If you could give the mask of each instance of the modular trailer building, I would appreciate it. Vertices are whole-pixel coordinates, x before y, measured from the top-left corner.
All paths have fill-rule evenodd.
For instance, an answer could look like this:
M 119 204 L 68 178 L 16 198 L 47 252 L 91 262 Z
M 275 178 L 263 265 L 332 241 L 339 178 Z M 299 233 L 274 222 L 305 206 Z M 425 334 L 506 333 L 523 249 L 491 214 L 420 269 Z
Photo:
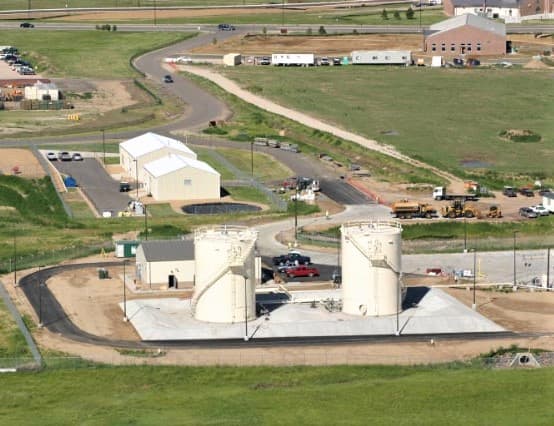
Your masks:
M 352 51 L 351 56 L 352 64 L 365 65 L 410 65 L 412 60 L 411 51 L 394 51 Z
M 315 65 L 315 58 L 314 54 L 309 54 L 289 53 L 291 54 L 285 53 L 287 54 L 272 54 L 271 64 L 275 66 L 311 66 Z

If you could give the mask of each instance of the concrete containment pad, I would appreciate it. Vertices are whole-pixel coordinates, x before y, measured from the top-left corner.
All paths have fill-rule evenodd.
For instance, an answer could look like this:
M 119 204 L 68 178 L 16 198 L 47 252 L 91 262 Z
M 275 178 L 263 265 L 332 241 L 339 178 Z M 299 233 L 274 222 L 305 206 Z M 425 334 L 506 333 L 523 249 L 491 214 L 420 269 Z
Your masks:
M 291 293 L 292 298 L 279 297 L 285 294 L 257 295 L 257 303 L 267 308 L 269 312 L 248 323 L 248 339 L 338 336 L 383 336 L 396 334 L 397 315 L 378 317 L 361 317 L 330 311 L 320 302 L 326 300 L 340 301 L 341 290 L 324 290 L 322 291 L 304 291 Z M 233 324 L 222 324 L 197 321 L 191 315 L 189 299 L 164 298 L 135 300 L 127 302 L 127 312 L 129 319 L 143 340 L 199 340 L 222 339 L 243 339 L 245 335 L 245 323 L 239 319 Z M 419 288 L 409 288 L 403 311 L 398 317 L 401 335 L 462 333 L 505 332 L 503 328 L 474 311 L 439 289 Z M 271 301 L 287 299 L 288 303 L 271 305 Z

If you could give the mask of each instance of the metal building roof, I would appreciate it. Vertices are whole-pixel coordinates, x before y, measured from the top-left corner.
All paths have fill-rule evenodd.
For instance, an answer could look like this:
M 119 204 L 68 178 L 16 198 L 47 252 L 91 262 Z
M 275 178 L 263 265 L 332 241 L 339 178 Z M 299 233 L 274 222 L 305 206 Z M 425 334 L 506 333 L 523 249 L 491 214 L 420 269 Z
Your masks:
M 120 147 L 122 147 L 135 159 L 144 155 L 166 147 L 171 148 L 193 158 L 197 158 L 197 155 L 193 151 L 180 141 L 151 132 L 149 132 L 128 140 L 120 144 Z
M 439 33 L 444 32 L 467 25 L 476 28 L 486 31 L 491 32 L 504 37 L 506 34 L 506 29 L 505 24 L 501 23 L 479 16 L 472 14 L 463 14 L 432 25 L 429 28 L 428 33 L 433 35 Z
M 190 239 L 188 240 L 162 240 L 142 241 L 141 245 L 146 261 L 150 262 L 163 261 L 177 261 L 194 260 L 194 241 Z
M 207 163 L 197 160 L 174 154 L 170 154 L 166 156 L 151 162 L 144 165 L 145 170 L 154 177 L 158 177 L 186 168 L 192 168 L 204 171 L 208 173 L 219 175 L 219 173 L 209 165 Z
M 484 6 L 488 7 L 507 8 L 518 8 L 520 4 L 520 0 L 452 0 L 453 7 L 476 7 L 483 8 Z

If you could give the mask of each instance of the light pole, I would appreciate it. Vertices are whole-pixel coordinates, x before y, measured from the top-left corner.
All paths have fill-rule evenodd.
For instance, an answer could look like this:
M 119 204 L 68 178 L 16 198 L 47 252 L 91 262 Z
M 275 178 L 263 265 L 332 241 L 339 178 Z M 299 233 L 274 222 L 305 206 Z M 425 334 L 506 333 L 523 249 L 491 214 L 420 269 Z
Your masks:
M 144 217 L 145 235 L 145 240 L 148 240 L 148 230 L 147 213 L 147 209 L 146 204 L 144 204 L 143 209 L 144 213 Z
M 546 286 L 548 290 L 550 283 L 550 246 L 547 250 L 547 262 L 546 281 Z
M 285 0 L 282 0 L 282 26 L 284 26 L 284 25 L 285 17 L 284 19 L 285 13 L 285 9 L 284 4 L 285 6 Z
M 475 248 L 472 249 L 473 253 L 473 300 L 472 309 L 475 310 L 477 309 L 476 300 L 476 254 L 477 252 Z
M 398 289 L 397 294 L 397 300 L 396 321 L 396 330 L 395 335 L 398 336 L 400 335 L 399 318 L 400 311 L 401 307 L 401 285 L 399 277 L 398 276 L 397 285 Z
M 39 322 L 38 327 L 41 328 L 43 327 L 42 314 L 42 290 L 43 284 L 41 281 L 40 273 L 41 271 L 41 267 L 39 264 L 38 269 L 38 277 L 39 297 Z
M 136 189 L 136 201 L 139 201 L 139 189 L 138 170 L 138 159 L 136 159 L 134 160 L 135 164 L 135 173 L 136 183 L 135 181 Z
M 516 267 L 516 236 L 519 231 L 513 231 L 513 288 L 514 292 L 517 288 L 516 279 L 516 272 L 517 274 Z
M 425 50 L 424 39 L 425 41 L 424 34 L 422 27 L 422 4 L 420 0 L 419 7 L 419 27 L 422 34 L 422 49 L 423 53 Z
M 17 277 L 17 254 L 16 233 L 14 229 L 13 246 L 13 254 L 14 274 L 14 287 L 16 287 L 18 286 Z
M 250 142 L 251 148 L 251 172 L 252 178 L 254 175 L 254 161 L 253 150 L 254 142 L 252 141 Z
M 464 216 L 464 253 L 468 252 L 467 251 L 467 220 Z
M 154 15 L 154 26 L 158 25 L 157 24 L 157 7 L 156 0 L 154 0 L 154 9 L 153 7 Z
M 105 168 L 106 166 L 106 157 L 105 140 L 105 130 L 103 129 L 101 130 L 102 134 L 102 138 L 103 156 L 103 164 Z
M 245 330 L 244 341 L 248 341 L 249 340 L 248 329 L 248 314 L 247 293 L 247 278 L 248 278 L 246 274 L 245 273 L 243 277 L 244 279 L 244 293 L 245 313 Z
M 126 322 L 128 321 L 127 313 L 126 308 L 126 266 L 127 260 L 124 260 L 123 263 L 123 304 L 124 312 L 123 321 Z
M 297 207 L 298 203 L 298 187 L 297 185 L 295 189 L 294 208 L 294 237 L 295 243 L 297 242 L 298 228 L 298 211 Z

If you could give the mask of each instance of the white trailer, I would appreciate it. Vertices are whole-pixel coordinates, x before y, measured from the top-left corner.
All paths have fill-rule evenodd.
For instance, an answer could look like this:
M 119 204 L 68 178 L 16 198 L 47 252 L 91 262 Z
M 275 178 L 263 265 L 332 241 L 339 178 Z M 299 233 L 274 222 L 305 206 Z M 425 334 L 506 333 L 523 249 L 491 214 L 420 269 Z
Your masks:
M 289 54 L 272 54 L 272 58 L 271 63 L 276 66 L 311 66 L 315 65 L 315 59 L 314 54 L 302 54 L 293 53 Z
M 237 53 L 228 53 L 223 56 L 223 64 L 226 66 L 236 66 L 241 64 L 242 60 L 241 54 Z
M 411 51 L 353 51 L 351 54 L 352 64 L 367 65 L 409 65 L 412 59 L 411 55 Z

